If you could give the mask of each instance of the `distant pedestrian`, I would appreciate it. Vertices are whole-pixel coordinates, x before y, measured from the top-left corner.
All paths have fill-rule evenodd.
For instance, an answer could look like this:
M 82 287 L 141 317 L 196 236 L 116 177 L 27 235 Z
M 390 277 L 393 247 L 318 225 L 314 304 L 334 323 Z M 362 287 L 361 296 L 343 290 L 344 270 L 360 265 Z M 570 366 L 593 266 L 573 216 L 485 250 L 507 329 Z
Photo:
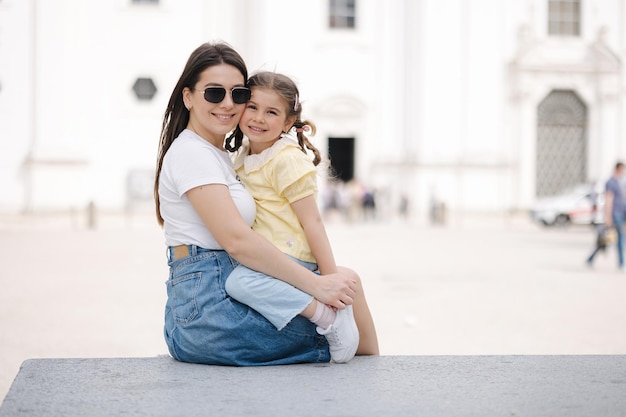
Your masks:
M 606 183 L 605 188 L 605 222 L 604 227 L 605 231 L 614 228 L 617 236 L 616 242 L 616 246 L 618 257 L 618 266 L 620 270 L 624 270 L 623 239 L 623 226 L 626 215 L 626 206 L 621 185 L 621 181 L 624 171 L 624 163 L 617 161 L 613 174 Z M 593 265 L 594 258 L 598 252 L 606 246 L 606 240 L 600 235 L 598 239 L 594 250 L 586 261 L 589 266 Z M 600 233 L 604 233 L 603 229 Z
M 361 204 L 364 221 L 373 220 L 376 218 L 376 212 L 375 191 L 370 188 L 365 188 L 365 189 L 361 198 Z
M 403 219 L 407 219 L 408 217 L 408 207 L 409 201 L 408 197 L 406 193 L 402 193 L 400 196 L 400 200 L 398 209 L 400 217 Z

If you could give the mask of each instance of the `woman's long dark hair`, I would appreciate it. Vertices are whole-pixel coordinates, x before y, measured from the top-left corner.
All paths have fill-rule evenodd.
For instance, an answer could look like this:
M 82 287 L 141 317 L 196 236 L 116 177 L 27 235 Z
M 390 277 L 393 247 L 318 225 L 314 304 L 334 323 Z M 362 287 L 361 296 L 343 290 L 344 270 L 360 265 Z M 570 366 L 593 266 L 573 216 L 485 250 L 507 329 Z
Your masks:
M 221 64 L 231 65 L 239 69 L 245 81 L 248 76 L 247 68 L 243 59 L 229 44 L 221 43 L 205 43 L 192 52 L 172 93 L 164 115 L 157 158 L 154 187 L 154 196 L 156 208 L 157 222 L 162 226 L 164 222 L 160 212 L 160 202 L 158 192 L 160 174 L 164 157 L 173 142 L 187 126 L 189 121 L 189 112 L 186 108 L 183 101 L 183 91 L 185 87 L 193 89 L 198 81 L 201 73 L 209 67 Z M 238 127 L 233 135 L 241 136 Z

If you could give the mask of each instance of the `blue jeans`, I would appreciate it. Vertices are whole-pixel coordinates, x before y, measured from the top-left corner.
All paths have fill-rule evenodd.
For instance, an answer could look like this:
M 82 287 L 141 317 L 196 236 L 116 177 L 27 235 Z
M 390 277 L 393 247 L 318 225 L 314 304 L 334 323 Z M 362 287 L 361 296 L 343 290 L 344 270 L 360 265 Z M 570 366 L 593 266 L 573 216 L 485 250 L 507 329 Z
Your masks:
M 306 308 L 313 300 L 312 296 L 283 281 L 254 270 L 248 268 L 243 265 L 238 265 L 228 277 L 225 286 L 227 293 L 236 300 L 251 307 L 260 313 L 266 318 L 279 330 L 283 329 L 289 322 Z M 317 268 L 317 264 L 306 262 L 290 257 L 296 262 L 314 272 Z
M 167 284 L 167 301 L 165 309 L 164 337 L 170 353 L 175 359 L 185 362 L 224 365 L 237 365 L 242 366 L 329 362 L 330 356 L 326 338 L 316 332 L 314 324 L 302 316 L 295 317 L 289 324 L 279 331 L 263 316 L 248 306 L 240 303 L 228 296 L 225 289 L 226 278 L 238 264 L 225 251 L 203 249 L 190 244 L 190 256 L 174 260 L 170 249 L 169 262 L 170 272 Z

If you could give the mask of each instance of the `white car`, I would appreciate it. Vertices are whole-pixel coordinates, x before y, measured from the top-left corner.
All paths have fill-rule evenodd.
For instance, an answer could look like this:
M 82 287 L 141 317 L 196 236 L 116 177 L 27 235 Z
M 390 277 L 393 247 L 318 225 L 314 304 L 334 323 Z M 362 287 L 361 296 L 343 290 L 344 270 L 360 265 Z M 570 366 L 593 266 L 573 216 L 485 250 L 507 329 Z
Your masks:
M 604 203 L 604 193 L 595 191 L 596 203 L 594 208 L 594 194 L 592 185 L 588 184 L 581 184 L 565 191 L 559 195 L 538 199 L 531 209 L 530 213 L 533 220 L 544 225 L 552 225 L 563 226 L 569 224 L 602 224 L 604 221 L 603 209 Z

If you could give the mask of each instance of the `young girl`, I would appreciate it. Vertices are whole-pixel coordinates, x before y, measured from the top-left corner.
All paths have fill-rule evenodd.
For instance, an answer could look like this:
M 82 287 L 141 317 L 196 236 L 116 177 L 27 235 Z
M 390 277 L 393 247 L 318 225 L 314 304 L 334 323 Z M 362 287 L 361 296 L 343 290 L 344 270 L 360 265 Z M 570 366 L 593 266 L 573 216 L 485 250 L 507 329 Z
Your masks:
M 300 264 L 313 271 L 318 269 L 323 275 L 337 272 L 337 268 L 316 201 L 316 166 L 320 161 L 320 154 L 304 134 L 305 130 L 315 133 L 315 126 L 310 122 L 301 120 L 302 107 L 299 101 L 299 92 L 292 80 L 281 74 L 261 71 L 248 79 L 252 94 L 238 126 L 248 140 L 244 142 L 241 135 L 236 136 L 233 144 L 227 143 L 228 150 L 238 150 L 235 160 L 235 168 L 240 179 L 255 199 L 257 212 L 253 228 Z M 240 265 L 228 276 L 226 290 L 230 296 L 258 311 L 280 330 L 300 314 L 317 325 L 317 332 L 326 336 L 329 343 L 331 358 L 338 363 L 348 362 L 355 354 L 378 354 L 378 344 L 374 324 L 360 284 L 352 306 L 337 310 L 319 301 L 310 295 L 282 281 Z M 312 151 L 314 158 L 307 154 L 307 148 Z M 295 131 L 295 137 L 290 132 Z

